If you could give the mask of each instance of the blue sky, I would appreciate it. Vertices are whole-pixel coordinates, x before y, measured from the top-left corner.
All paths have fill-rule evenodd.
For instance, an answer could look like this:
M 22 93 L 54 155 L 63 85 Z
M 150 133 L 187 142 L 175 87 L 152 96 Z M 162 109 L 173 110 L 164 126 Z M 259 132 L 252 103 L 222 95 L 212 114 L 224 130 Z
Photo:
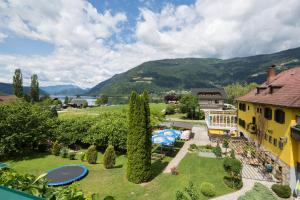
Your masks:
M 24 1 L 8 0 L 0 0 L 0 82 L 10 82 L 15 68 L 21 68 L 25 76 L 25 84 L 29 83 L 30 74 L 37 73 L 40 78 L 41 85 L 74 84 L 84 87 L 90 87 L 109 78 L 115 74 L 126 71 L 146 61 L 167 58 L 190 57 L 208 57 L 227 58 L 265 53 L 270 53 L 300 46 L 300 1 L 296 0 L 279 1 L 275 0 L 172 0 L 63 0 L 28 0 Z

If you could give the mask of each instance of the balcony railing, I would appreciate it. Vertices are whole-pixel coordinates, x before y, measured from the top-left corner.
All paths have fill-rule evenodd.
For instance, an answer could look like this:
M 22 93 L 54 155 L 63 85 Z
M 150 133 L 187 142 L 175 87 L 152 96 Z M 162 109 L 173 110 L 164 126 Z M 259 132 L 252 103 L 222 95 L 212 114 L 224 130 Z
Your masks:
M 292 127 L 291 128 L 291 136 L 294 140 L 299 141 L 300 141 L 300 125 L 296 125 Z

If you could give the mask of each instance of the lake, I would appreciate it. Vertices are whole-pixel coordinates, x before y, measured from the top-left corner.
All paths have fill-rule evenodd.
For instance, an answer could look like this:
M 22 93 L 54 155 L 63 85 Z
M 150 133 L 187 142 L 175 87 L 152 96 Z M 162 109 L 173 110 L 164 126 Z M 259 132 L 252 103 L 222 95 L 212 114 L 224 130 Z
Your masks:
M 80 96 L 80 98 L 85 100 L 87 101 L 89 106 L 94 106 L 97 98 L 92 96 Z M 50 95 L 51 98 L 57 98 L 63 102 L 64 102 L 65 98 L 65 96 L 55 95 Z M 74 99 L 77 97 L 75 96 L 67 96 L 70 98 Z

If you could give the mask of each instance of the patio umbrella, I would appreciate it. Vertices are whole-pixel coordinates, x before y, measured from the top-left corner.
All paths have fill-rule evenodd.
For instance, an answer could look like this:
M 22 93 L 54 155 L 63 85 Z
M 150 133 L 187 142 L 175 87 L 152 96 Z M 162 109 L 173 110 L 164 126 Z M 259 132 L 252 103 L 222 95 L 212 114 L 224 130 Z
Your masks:
M 171 145 L 175 142 L 175 138 L 174 138 L 170 136 L 159 135 L 155 135 L 153 136 L 152 137 L 152 142 L 155 144 L 167 145 Z
M 179 139 L 181 135 L 181 131 L 170 129 L 167 129 L 163 130 L 159 132 L 158 131 L 158 135 L 170 136 L 175 138 L 178 139 Z

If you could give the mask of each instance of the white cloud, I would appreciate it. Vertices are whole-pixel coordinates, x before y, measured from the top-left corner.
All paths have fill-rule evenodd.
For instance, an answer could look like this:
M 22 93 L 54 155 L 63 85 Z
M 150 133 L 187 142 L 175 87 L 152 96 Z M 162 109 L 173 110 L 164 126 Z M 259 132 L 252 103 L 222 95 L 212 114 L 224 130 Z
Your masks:
M 213 0 L 198 0 L 192 5 L 183 5 L 175 6 L 169 3 L 159 12 L 154 12 L 148 8 L 140 8 L 140 17 L 137 18 L 134 38 L 136 42 L 130 43 L 120 42 L 111 44 L 111 36 L 122 38 L 122 23 L 126 22 L 127 18 L 125 13 L 117 13 L 113 14 L 109 11 L 100 12 L 87 1 L 73 0 L 37 1 L 33 0 L 4 2 L 0 1 L 0 30 L 10 31 L 19 36 L 48 42 L 54 44 L 55 48 L 54 52 L 45 56 L 0 55 L 0 81 L 9 82 L 15 67 L 20 67 L 28 73 L 38 73 L 43 84 L 50 84 L 73 83 L 85 87 L 90 87 L 108 78 L 117 73 L 123 72 L 145 61 L 156 59 L 183 57 L 219 57 L 224 58 L 274 52 L 294 47 L 300 46 L 300 0 L 279 1 L 275 0 Z M 6 38 L 0 34 L 0 40 Z
M 5 40 L 6 37 L 7 39 L 7 35 L 3 33 L 0 32 L 0 43 Z

